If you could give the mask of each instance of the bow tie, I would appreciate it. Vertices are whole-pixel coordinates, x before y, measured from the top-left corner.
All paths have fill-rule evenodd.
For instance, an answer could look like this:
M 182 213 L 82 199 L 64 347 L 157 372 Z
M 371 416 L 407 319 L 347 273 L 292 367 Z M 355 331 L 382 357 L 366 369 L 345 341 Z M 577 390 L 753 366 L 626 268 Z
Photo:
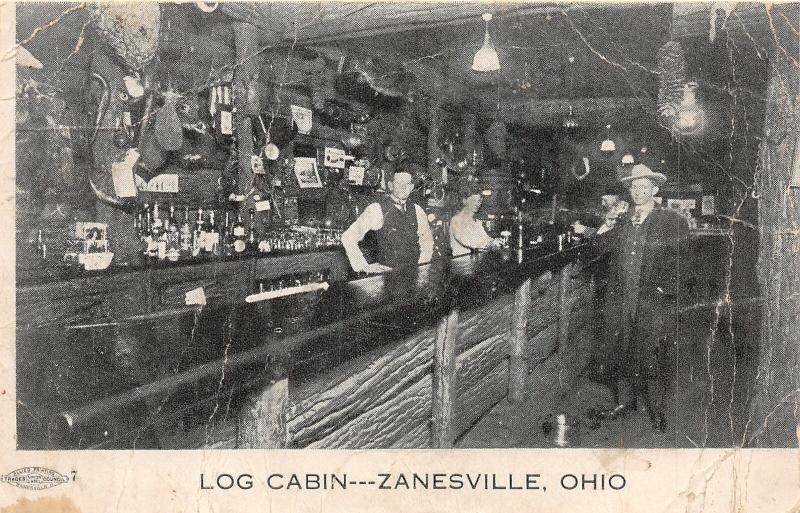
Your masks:
M 636 226 L 638 226 L 642 224 L 645 216 L 645 213 L 641 210 L 636 210 L 631 218 L 631 222 Z
M 393 201 L 393 202 L 396 207 L 404 212 L 406 211 L 406 208 L 407 202 L 403 202 Z

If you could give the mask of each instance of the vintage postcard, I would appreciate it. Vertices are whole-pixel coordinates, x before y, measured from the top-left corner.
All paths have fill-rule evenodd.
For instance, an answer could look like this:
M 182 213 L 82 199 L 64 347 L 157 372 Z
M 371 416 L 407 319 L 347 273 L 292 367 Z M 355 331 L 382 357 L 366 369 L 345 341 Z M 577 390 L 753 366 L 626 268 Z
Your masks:
M 398 2 L 9 2 L 0 4 L 2 252 L 0 370 L 0 513 L 59 512 L 504 512 L 800 512 L 800 3 Z

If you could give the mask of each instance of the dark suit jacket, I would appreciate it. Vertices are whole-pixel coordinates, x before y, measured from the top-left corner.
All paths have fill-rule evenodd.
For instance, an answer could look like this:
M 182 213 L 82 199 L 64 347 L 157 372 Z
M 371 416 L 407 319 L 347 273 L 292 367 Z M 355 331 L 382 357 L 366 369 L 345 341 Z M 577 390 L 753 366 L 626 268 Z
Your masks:
M 634 322 L 634 339 L 630 341 L 637 355 L 650 354 L 659 341 L 677 329 L 676 314 L 678 303 L 684 294 L 686 278 L 690 272 L 685 244 L 688 239 L 688 225 L 685 219 L 677 213 L 656 205 L 645 221 L 643 228 L 645 232 L 636 316 Z M 605 290 L 604 311 L 604 352 L 612 351 L 618 354 L 631 352 L 630 346 L 620 346 L 622 333 L 625 328 L 622 309 L 623 303 L 623 269 L 622 240 L 624 223 L 630 223 L 630 216 L 622 216 L 615 228 L 597 237 L 600 247 L 609 252 L 608 282 Z

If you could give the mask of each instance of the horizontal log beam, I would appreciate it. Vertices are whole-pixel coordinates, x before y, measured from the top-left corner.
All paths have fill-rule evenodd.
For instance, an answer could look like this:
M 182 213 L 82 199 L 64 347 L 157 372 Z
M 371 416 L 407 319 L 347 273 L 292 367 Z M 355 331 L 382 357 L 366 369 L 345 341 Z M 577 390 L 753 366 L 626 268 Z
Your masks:
M 561 127 L 564 117 L 568 115 L 570 106 L 572 106 L 573 113 L 579 124 L 586 125 L 596 124 L 600 121 L 610 120 L 612 116 L 617 120 L 622 116 L 638 118 L 645 112 L 655 112 L 655 104 L 639 98 L 619 97 L 604 97 L 600 98 L 510 100 L 501 101 L 498 111 L 496 98 L 482 109 L 487 117 L 494 117 L 506 123 L 545 128 L 554 128 Z
M 635 4 L 608 5 L 591 3 L 567 5 L 553 3 L 492 5 L 479 2 L 449 3 L 421 3 L 389 2 L 359 3 L 355 2 L 325 3 L 309 2 L 305 4 L 268 2 L 256 4 L 245 2 L 229 2 L 221 5 L 220 10 L 232 18 L 253 23 L 262 29 L 262 43 L 266 45 L 294 44 L 317 44 L 348 39 L 370 37 L 408 31 L 469 24 L 481 26 L 480 15 L 488 10 L 493 12 L 496 19 L 526 16 L 545 16 L 566 11 L 578 10 L 582 12 L 602 9 L 609 10 L 637 8 Z

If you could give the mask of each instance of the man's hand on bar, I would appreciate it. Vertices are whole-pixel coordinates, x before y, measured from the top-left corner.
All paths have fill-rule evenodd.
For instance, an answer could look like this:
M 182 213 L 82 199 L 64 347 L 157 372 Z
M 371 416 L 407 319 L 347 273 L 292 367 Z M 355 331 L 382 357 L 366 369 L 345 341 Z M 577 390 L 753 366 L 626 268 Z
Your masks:
M 385 272 L 390 271 L 392 268 L 379 263 L 371 263 L 366 266 L 362 271 L 371 274 L 377 274 Z

